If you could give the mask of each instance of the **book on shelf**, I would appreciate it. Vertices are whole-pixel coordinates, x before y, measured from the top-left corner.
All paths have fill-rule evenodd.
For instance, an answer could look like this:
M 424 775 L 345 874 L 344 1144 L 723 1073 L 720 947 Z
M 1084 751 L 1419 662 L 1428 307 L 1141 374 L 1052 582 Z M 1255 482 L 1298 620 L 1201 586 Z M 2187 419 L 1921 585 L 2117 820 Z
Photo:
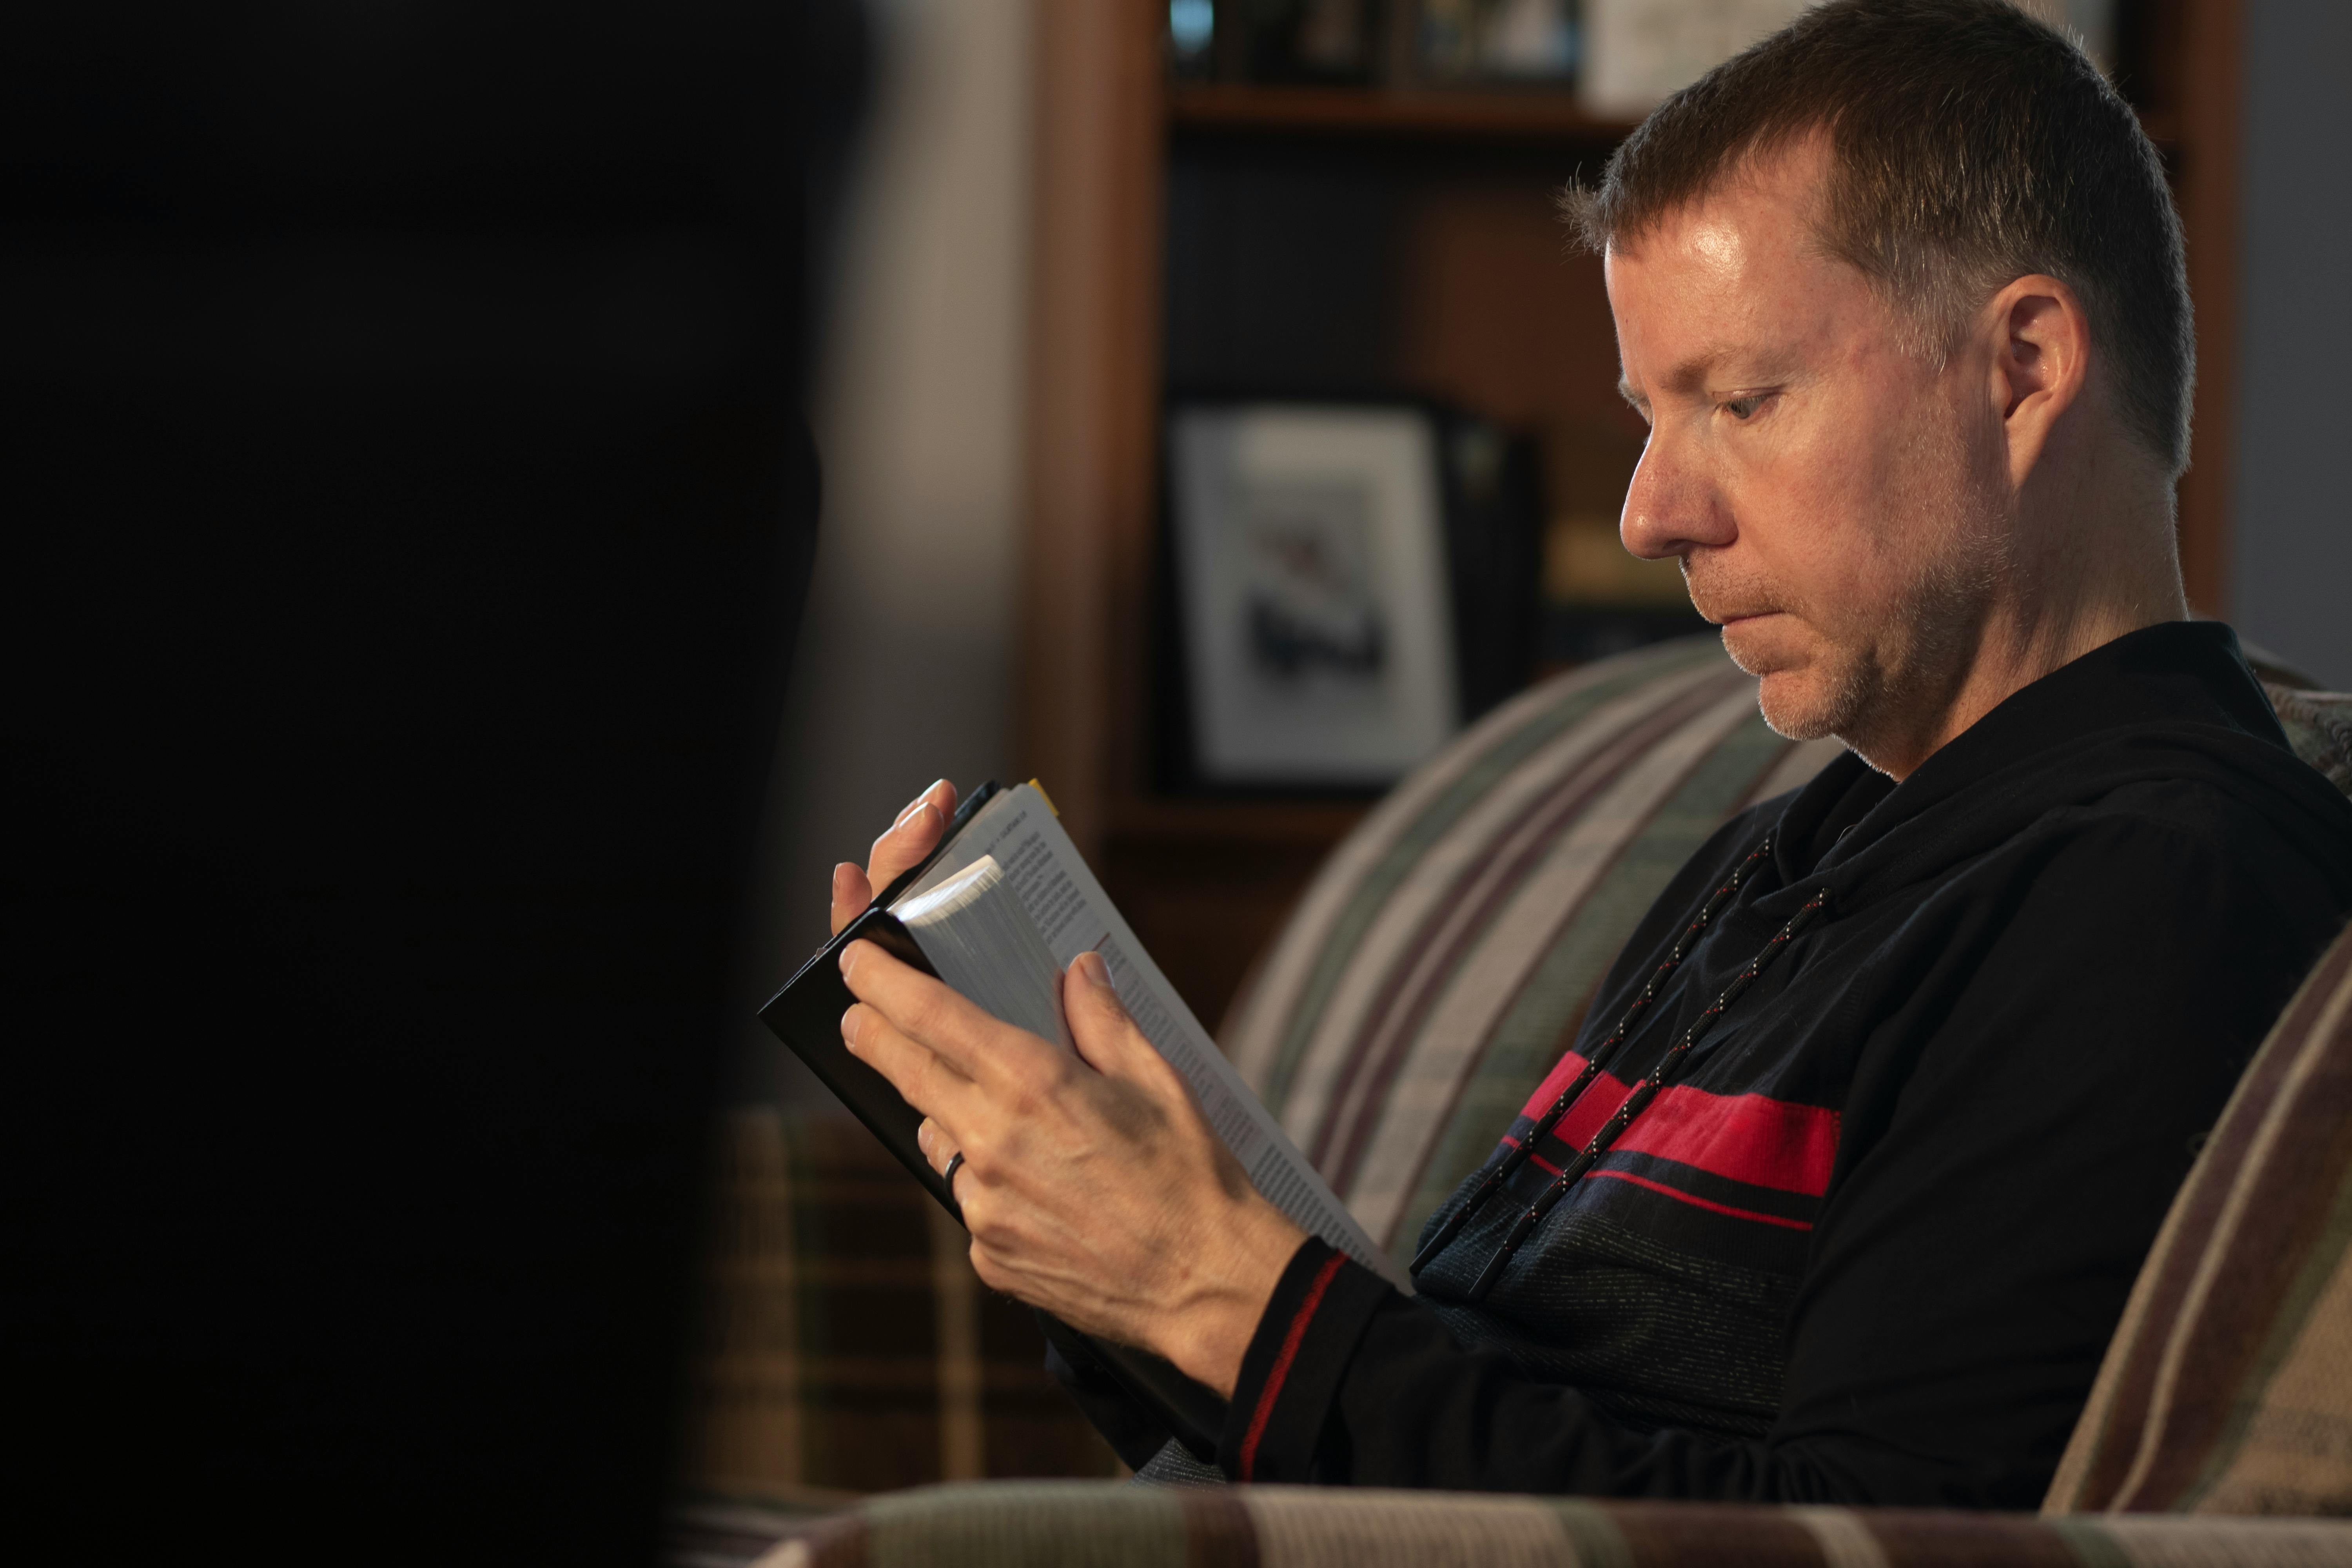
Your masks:
M 1574 0 L 1173 0 L 1168 9 L 1167 46 L 1171 74 L 1179 80 L 1411 88 L 1485 82 L 1555 83 L 1570 78 L 1576 61 L 1578 28 Z
M 878 1072 L 846 1051 L 839 1021 L 853 1001 L 839 973 L 838 953 L 850 942 L 867 939 L 946 984 L 998 1018 L 1072 1048 L 1060 1002 L 1060 973 L 1081 951 L 1100 952 L 1123 1005 L 1151 1045 L 1183 1077 L 1209 1122 L 1268 1201 L 1297 1225 L 1409 1291 L 1411 1280 L 1359 1225 L 1221 1052 L 1142 946 L 1060 826 L 1044 791 L 1034 783 L 1007 789 L 987 784 L 961 805 L 932 854 L 893 883 L 799 970 L 761 1011 L 761 1020 L 960 1221 L 961 1207 L 915 1142 L 921 1117 Z M 1199 1456 L 1213 1455 L 1224 1417 L 1223 1400 L 1157 1357 L 1049 1323 L 1049 1336 L 1079 1342 Z

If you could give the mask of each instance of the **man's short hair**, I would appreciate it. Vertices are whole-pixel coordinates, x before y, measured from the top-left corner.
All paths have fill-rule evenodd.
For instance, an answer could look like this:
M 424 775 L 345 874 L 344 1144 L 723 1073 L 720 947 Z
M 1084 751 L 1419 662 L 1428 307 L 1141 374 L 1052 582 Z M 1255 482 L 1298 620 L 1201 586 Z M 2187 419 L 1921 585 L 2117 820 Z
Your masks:
M 1749 162 L 1825 131 L 1832 163 L 1818 227 L 1825 249 L 1871 278 L 1923 330 L 1921 347 L 1939 357 L 1973 313 L 2008 281 L 2035 272 L 2063 279 L 2082 298 L 2128 430 L 2177 475 L 2187 464 L 2194 344 L 2180 229 L 2158 156 L 2131 110 L 2077 47 L 2004 0 L 1829 0 L 1667 100 L 1615 151 L 1598 190 L 1570 185 L 1561 202 L 1583 241 L 1597 250 L 1627 243 Z

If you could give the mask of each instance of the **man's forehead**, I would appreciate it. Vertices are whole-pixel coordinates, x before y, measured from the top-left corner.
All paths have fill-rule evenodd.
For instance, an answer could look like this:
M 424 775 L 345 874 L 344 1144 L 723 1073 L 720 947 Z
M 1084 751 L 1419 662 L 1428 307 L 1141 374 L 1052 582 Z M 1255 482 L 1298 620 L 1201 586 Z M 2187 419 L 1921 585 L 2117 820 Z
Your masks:
M 1697 198 L 1669 211 L 1604 251 L 1604 274 L 1619 328 L 1622 394 L 1639 408 L 1647 395 L 1702 386 L 1718 367 L 1807 331 L 1807 321 L 1843 300 L 1849 286 L 1867 288 L 1859 273 L 1835 279 L 1827 273 L 1853 270 L 1824 253 L 1813 220 L 1827 169 L 1825 142 L 1807 142 L 1757 159 Z
M 1654 262 L 1668 260 L 1721 272 L 1751 263 L 1761 247 L 1777 253 L 1796 247 L 1815 254 L 1820 247 L 1812 243 L 1830 172 L 1829 153 L 1825 139 L 1810 139 L 1801 143 L 1742 159 L 1690 199 L 1663 211 L 1633 231 L 1612 237 L 1604 252 L 1604 266 L 1618 261 Z

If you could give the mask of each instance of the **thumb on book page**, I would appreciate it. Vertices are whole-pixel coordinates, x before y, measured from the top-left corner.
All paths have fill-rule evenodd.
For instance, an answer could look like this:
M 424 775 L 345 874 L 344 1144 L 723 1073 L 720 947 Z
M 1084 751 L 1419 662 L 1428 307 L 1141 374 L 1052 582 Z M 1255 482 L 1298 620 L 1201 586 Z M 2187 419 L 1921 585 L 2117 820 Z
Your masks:
M 1064 1008 L 1074 1042 L 1081 1058 L 1099 1071 L 1113 1072 L 1131 1068 L 1135 1050 L 1156 1057 L 1134 1023 L 1118 994 L 1106 963 L 1097 952 L 1080 952 L 1066 972 L 1063 991 Z

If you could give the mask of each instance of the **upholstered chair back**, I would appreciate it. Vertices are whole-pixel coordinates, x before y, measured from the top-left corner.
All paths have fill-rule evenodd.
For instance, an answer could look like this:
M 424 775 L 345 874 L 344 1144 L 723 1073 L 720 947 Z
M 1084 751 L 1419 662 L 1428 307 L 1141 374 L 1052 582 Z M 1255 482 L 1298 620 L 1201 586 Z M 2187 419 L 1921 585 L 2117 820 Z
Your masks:
M 2047 1512 L 2115 1511 L 2352 1515 L 2352 931 L 2325 954 L 2252 1062 L 2178 1197 L 2141 1273 L 2044 1506 Z

